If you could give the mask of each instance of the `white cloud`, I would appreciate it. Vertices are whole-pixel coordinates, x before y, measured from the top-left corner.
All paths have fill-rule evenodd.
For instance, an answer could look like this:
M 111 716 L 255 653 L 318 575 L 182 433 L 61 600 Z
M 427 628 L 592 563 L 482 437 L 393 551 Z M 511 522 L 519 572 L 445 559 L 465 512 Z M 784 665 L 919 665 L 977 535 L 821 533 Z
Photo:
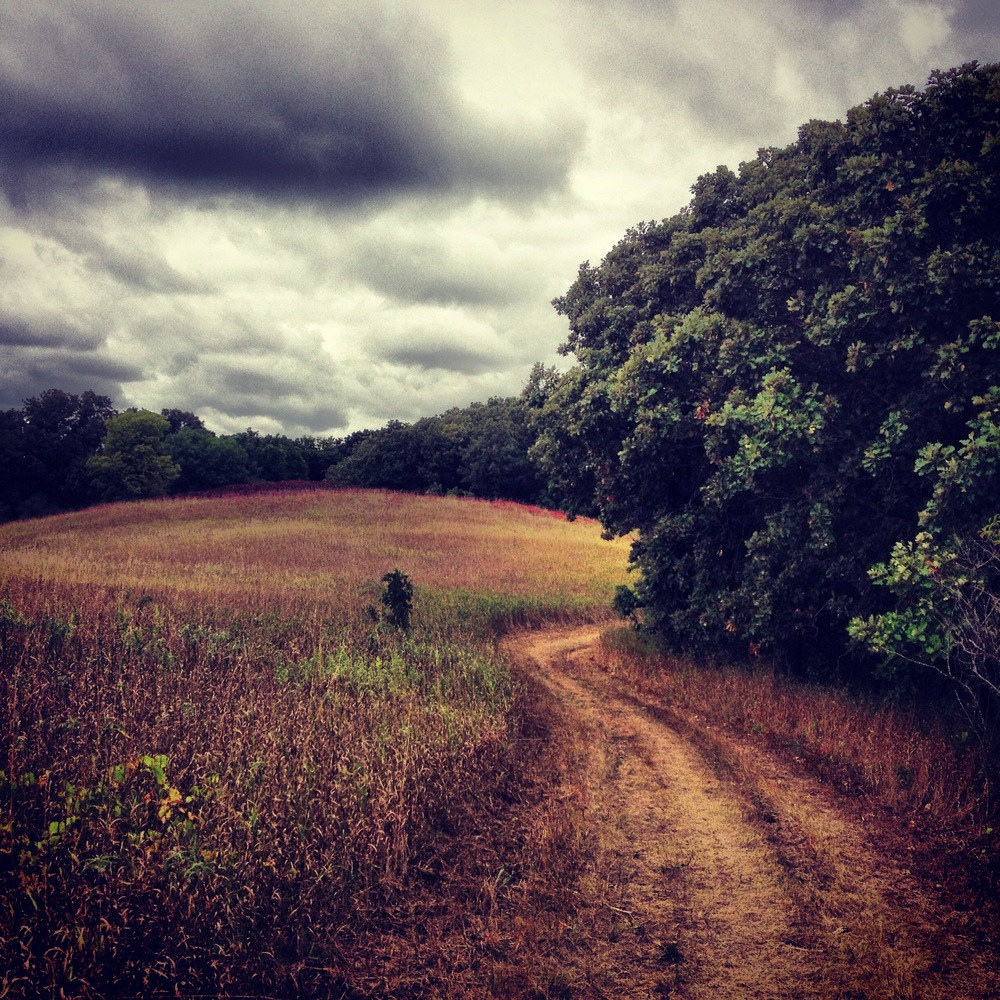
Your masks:
M 933 53 L 940 52 L 948 40 L 951 33 L 950 24 L 952 12 L 950 4 L 943 7 L 939 4 L 925 3 L 902 4 L 900 15 L 900 33 L 902 42 L 909 56 L 915 61 L 922 61 Z

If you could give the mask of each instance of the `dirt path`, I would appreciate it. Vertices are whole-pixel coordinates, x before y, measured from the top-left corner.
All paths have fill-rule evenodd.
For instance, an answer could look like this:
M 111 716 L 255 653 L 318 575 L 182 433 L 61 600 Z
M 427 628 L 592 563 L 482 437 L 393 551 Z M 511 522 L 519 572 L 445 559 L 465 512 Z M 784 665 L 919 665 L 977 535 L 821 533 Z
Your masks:
M 930 887 L 921 885 L 901 860 L 878 851 L 868 829 L 824 786 L 759 748 L 733 740 L 700 721 L 644 702 L 603 667 L 598 651 L 599 627 L 517 635 L 507 648 L 540 681 L 574 746 L 573 788 L 593 861 L 580 887 L 582 904 L 567 932 L 577 936 L 568 995 L 638 997 L 861 997 L 970 998 L 1000 996 L 996 981 L 967 941 L 946 929 L 952 924 Z

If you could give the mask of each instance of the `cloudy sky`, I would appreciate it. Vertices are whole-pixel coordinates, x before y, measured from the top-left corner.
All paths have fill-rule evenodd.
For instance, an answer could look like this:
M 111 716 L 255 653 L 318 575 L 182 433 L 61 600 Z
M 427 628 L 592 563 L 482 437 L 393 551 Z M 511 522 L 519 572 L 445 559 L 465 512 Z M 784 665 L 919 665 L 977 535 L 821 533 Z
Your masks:
M 633 223 L 670 216 L 687 203 L 695 178 L 725 162 L 734 168 L 764 146 L 788 144 L 805 120 L 842 118 L 846 110 L 891 85 L 924 85 L 932 69 L 1000 59 L 1000 4 L 993 0 L 109 0 L 14 0 L 0 5 L 0 408 L 14 407 L 49 387 L 108 394 L 118 407 L 179 408 L 198 412 L 214 430 L 333 435 L 519 392 L 533 362 L 569 364 L 555 353 L 567 330 L 549 302 L 567 289 L 583 259 L 599 260 Z

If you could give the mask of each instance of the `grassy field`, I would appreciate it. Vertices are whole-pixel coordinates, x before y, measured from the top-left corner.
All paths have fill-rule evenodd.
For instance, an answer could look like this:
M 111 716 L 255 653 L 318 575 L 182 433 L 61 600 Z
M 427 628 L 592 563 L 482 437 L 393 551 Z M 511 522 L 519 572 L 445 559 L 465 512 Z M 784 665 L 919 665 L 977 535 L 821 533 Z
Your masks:
M 610 619 L 614 586 L 627 581 L 628 542 L 603 542 L 597 523 L 512 504 L 356 490 L 299 489 L 124 504 L 0 526 L 0 996 L 537 997 L 572 995 L 567 972 L 589 956 L 602 929 L 581 894 L 581 875 L 598 864 L 575 763 L 582 752 L 563 732 L 563 719 L 528 672 L 514 676 L 496 641 L 512 628 Z M 852 798 L 862 812 L 909 838 L 941 882 L 968 879 L 967 910 L 993 919 L 997 879 L 995 774 L 958 727 L 909 707 L 791 681 L 760 664 L 753 670 L 705 667 L 660 654 L 637 632 L 619 623 L 603 632 L 602 667 L 683 718 L 711 720 L 712 729 L 778 749 Z M 404 633 L 384 620 L 382 576 L 398 566 L 414 582 L 413 627 Z
M 515 505 L 364 491 L 305 490 L 114 505 L 0 528 L 0 995 L 115 996 L 246 993 L 283 996 L 384 995 L 448 978 L 462 996 L 463 975 L 489 993 L 505 961 L 490 954 L 489 932 L 498 886 L 510 884 L 516 824 L 499 830 L 524 795 L 522 759 L 533 744 L 523 733 L 518 693 L 494 640 L 512 626 L 607 617 L 615 585 L 626 580 L 627 542 L 602 542 L 597 524 Z M 406 634 L 379 620 L 381 577 L 398 566 L 415 585 L 413 628 Z

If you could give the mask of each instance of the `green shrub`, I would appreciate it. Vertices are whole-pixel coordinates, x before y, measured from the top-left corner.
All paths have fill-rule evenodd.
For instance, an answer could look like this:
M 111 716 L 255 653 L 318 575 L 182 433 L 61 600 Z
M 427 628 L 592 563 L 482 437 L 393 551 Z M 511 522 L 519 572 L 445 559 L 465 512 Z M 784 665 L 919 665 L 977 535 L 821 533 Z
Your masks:
M 405 631 L 409 631 L 411 624 L 413 593 L 413 585 L 407 575 L 397 568 L 382 577 L 382 581 L 385 585 L 381 598 L 381 603 L 386 609 L 386 618 L 390 624 Z

